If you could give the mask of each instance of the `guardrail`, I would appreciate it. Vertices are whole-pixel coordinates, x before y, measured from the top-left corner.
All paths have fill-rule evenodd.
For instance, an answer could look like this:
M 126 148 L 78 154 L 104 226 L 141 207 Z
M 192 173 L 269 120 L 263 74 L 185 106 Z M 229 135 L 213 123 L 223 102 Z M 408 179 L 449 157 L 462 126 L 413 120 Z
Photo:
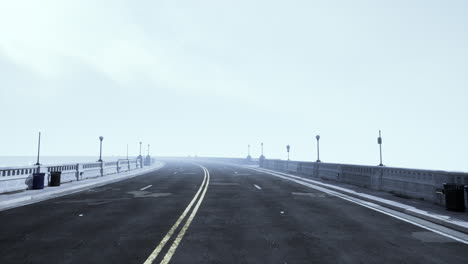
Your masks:
M 0 167 L 0 193 L 19 191 L 31 188 L 32 177 L 33 173 L 39 172 L 46 173 L 49 177 L 51 172 L 62 171 L 61 182 L 64 183 L 74 181 L 78 181 L 89 178 L 93 178 L 111 174 L 119 173 L 137 169 L 143 167 L 143 159 L 138 159 L 128 160 L 121 160 L 106 162 L 80 163 L 74 164 L 62 164 L 38 166 L 6 167 Z M 48 176 L 46 180 L 50 180 Z
M 323 179 L 346 183 L 373 189 L 386 191 L 405 196 L 427 200 L 443 205 L 445 202 L 439 190 L 443 188 L 443 183 L 448 183 L 468 185 L 468 173 L 430 170 L 411 169 L 391 167 L 370 166 L 316 162 L 305 162 L 264 159 L 259 165 L 264 168 L 290 172 Z

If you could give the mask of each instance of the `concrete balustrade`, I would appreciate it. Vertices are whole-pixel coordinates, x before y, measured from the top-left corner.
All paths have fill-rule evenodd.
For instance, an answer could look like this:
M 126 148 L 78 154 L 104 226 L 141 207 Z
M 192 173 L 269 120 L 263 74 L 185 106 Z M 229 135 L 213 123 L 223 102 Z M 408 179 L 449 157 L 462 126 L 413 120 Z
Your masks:
M 50 173 L 52 172 L 61 171 L 61 181 L 62 183 L 74 181 L 79 180 L 79 164 L 71 164 L 69 165 L 63 165 L 51 166 L 47 167 L 48 177 L 49 175 L 48 179 L 50 182 Z
M 427 200 L 443 205 L 445 201 L 442 195 L 439 191 L 443 188 L 443 183 L 450 183 L 468 185 L 468 173 L 427 170 L 411 169 L 391 167 L 367 166 L 357 165 L 309 162 L 303 162 L 279 160 L 271 160 L 265 159 L 262 164 L 262 168 L 296 173 L 316 178 L 347 183 L 377 190 L 382 190 L 409 197 Z
M 0 193 L 19 191 L 31 188 L 33 173 L 38 172 L 46 173 L 45 184 L 47 184 L 50 180 L 50 172 L 61 171 L 61 183 L 64 183 L 83 180 L 89 178 L 101 177 L 101 176 L 120 173 L 141 168 L 143 167 L 141 160 L 136 160 L 122 160 L 107 162 L 99 162 L 76 164 L 65 164 L 41 166 L 5 167 L 0 168 Z

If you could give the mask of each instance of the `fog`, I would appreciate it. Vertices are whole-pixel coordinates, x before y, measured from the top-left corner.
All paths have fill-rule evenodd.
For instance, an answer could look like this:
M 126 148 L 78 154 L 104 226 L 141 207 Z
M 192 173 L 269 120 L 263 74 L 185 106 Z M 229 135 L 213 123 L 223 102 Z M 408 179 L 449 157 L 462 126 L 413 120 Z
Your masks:
M 468 74 L 468 1 L 254 1 L 45 1 L 0 1 L 0 156 L 31 156 L 36 154 L 38 132 L 42 131 L 42 156 L 94 156 L 99 152 L 99 136 L 104 136 L 103 153 L 108 156 L 126 156 L 127 143 L 132 156 L 138 155 L 140 141 L 151 146 L 151 154 L 165 156 L 205 156 L 242 157 L 247 155 L 247 144 L 251 145 L 252 157 L 260 156 L 260 143 L 264 141 L 266 158 L 286 158 L 286 144 L 291 145 L 291 160 L 316 160 L 315 135 L 321 134 L 321 161 L 377 165 L 379 161 L 378 131 L 383 130 L 383 163 L 390 166 L 468 171 Z

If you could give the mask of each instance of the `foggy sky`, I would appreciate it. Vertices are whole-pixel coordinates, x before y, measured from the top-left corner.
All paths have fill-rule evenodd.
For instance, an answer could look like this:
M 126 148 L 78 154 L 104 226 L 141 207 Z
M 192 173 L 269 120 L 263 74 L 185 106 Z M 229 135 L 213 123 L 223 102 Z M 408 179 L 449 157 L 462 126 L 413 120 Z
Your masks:
M 384 164 L 394 166 L 468 171 L 468 16 L 468 1 L 242 1 L 23 1 L 0 1 L 0 155 L 35 155 L 38 130 L 43 132 L 43 155 L 93 155 L 99 151 L 98 136 L 104 136 L 104 155 L 125 155 L 127 142 L 132 153 L 137 154 L 139 141 L 151 144 L 152 154 L 176 156 L 194 155 L 244 157 L 251 143 L 253 156 L 259 157 L 260 142 L 264 142 L 266 158 L 286 158 L 286 145 L 291 144 L 291 160 L 315 160 L 315 134 L 321 134 L 321 161 L 377 165 L 379 161 L 377 139 L 379 128 L 383 134 Z

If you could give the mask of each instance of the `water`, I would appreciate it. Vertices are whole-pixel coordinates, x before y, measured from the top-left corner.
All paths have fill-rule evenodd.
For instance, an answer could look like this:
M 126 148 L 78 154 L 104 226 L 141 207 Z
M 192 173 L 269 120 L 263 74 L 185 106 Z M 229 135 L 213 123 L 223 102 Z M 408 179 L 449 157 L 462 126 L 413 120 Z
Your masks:
M 44 165 L 65 164 L 87 163 L 91 162 L 95 162 L 100 158 L 93 156 L 44 156 L 40 158 L 40 163 Z M 30 166 L 34 165 L 37 161 L 37 157 L 31 156 L 0 156 L 0 167 L 9 167 L 26 166 Z M 119 159 L 126 159 L 126 157 L 120 156 L 104 156 L 103 159 L 105 161 L 115 161 Z M 135 159 L 137 157 L 128 157 L 131 159 Z

